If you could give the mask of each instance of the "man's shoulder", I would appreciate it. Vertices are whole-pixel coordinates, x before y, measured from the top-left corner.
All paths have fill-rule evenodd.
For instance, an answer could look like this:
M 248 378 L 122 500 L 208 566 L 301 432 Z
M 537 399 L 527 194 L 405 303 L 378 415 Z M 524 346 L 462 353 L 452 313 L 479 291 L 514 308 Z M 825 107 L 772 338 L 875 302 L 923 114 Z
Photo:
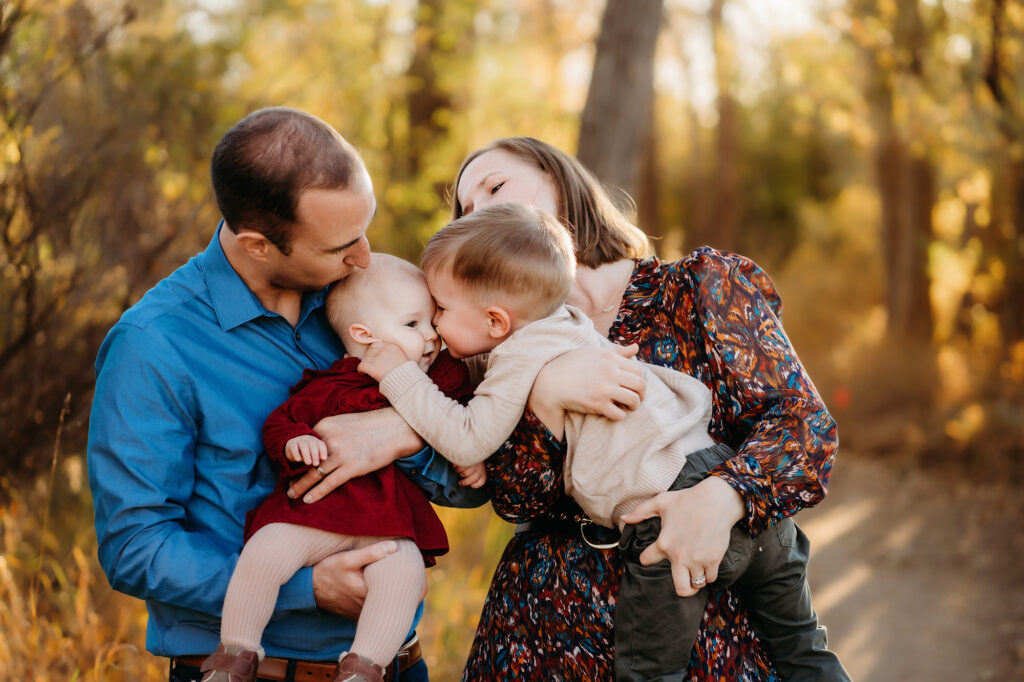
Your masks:
M 203 310 L 210 310 L 209 290 L 207 286 L 196 255 L 169 275 L 158 282 L 142 296 L 142 298 L 122 314 L 118 324 L 135 327 L 152 332 L 169 331 L 177 327 L 188 318 L 203 314 Z

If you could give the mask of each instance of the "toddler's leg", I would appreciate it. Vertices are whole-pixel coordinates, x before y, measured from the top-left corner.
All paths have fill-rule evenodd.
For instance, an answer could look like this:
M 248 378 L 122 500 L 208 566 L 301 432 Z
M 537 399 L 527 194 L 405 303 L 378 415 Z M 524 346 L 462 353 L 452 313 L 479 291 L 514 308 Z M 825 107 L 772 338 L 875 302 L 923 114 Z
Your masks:
M 329 555 L 352 548 L 355 538 L 308 527 L 283 523 L 275 523 L 263 527 L 253 535 L 244 547 L 231 579 L 224 602 L 221 630 L 221 641 L 230 652 L 236 649 L 261 651 L 260 644 L 262 633 L 273 613 L 280 587 L 302 567 L 314 564 Z
M 368 592 L 358 623 L 351 651 L 383 667 L 390 664 L 408 636 L 416 610 L 421 600 L 426 581 L 425 570 L 422 555 L 414 543 L 407 539 L 395 539 L 399 549 L 394 553 L 367 566 L 364 571 Z
M 752 562 L 736 584 L 747 607 L 757 636 L 765 644 L 778 671 L 786 681 L 849 681 L 849 676 L 836 655 L 827 649 L 826 629 L 818 624 L 817 616 L 811 605 L 810 592 L 806 577 L 807 562 L 809 555 L 809 541 L 790 517 L 777 522 L 755 539 L 756 550 Z
M 617 682 L 681 682 L 685 679 L 691 653 L 698 634 L 707 600 L 707 589 L 702 589 L 694 596 L 681 598 L 676 595 L 669 561 L 665 560 L 650 566 L 643 566 L 639 561 L 639 554 L 656 539 L 661 527 L 660 519 L 652 518 L 624 528 L 620 545 L 625 561 L 615 613 L 615 658 L 616 678 Z

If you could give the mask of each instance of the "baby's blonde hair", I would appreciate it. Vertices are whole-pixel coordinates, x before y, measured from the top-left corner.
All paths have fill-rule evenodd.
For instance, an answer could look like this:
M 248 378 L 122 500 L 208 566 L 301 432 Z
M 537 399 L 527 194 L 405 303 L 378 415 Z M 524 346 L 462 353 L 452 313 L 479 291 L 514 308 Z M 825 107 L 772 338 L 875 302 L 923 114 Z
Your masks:
M 483 299 L 496 299 L 503 304 L 512 307 L 517 314 L 530 321 L 552 314 L 564 303 L 573 286 L 576 264 L 572 241 L 566 229 L 552 215 L 520 203 L 504 203 L 479 209 L 450 223 L 430 238 L 422 257 L 422 268 L 428 272 L 447 271 L 457 283 L 470 287 Z
M 355 323 L 365 323 L 369 305 L 380 307 L 390 305 L 384 300 L 390 288 L 399 277 L 418 282 L 426 289 L 426 281 L 423 272 L 410 262 L 386 253 L 372 253 L 369 267 L 365 269 L 356 269 L 346 277 L 334 284 L 328 292 L 325 307 L 328 320 L 341 339 L 349 353 L 355 352 L 355 343 L 349 332 L 349 327 Z

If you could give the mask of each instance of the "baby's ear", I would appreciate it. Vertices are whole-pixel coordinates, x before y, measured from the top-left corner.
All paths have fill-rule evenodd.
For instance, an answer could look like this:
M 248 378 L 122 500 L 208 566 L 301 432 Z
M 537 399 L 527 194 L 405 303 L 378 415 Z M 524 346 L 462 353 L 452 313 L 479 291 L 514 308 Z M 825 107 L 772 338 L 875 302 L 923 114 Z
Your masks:
M 353 323 L 348 330 L 351 337 L 358 343 L 367 345 L 376 340 L 371 331 L 366 325 L 359 323 Z

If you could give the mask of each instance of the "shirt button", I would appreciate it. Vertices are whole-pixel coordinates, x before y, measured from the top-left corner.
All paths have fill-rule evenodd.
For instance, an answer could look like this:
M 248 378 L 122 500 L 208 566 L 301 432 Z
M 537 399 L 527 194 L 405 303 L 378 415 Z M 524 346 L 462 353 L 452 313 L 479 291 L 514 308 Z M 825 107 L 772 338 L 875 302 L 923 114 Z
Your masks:
M 301 340 L 301 333 L 299 332 L 295 332 L 295 339 L 297 340 Z

